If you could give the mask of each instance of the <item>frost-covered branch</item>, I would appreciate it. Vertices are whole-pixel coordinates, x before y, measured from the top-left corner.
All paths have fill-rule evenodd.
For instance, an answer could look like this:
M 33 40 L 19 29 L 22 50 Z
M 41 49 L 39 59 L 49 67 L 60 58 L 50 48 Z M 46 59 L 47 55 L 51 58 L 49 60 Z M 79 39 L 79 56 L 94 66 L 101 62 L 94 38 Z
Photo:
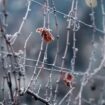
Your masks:
M 21 31 L 25 23 L 25 21 L 26 21 L 30 11 L 31 11 L 31 7 L 30 9 L 32 0 L 27 0 L 27 6 L 28 4 L 27 9 L 25 15 L 23 18 L 23 19 L 20 25 L 19 29 L 15 34 L 14 32 L 13 39 L 14 39 L 12 43 L 13 44 L 14 44 L 17 38 L 21 33 Z

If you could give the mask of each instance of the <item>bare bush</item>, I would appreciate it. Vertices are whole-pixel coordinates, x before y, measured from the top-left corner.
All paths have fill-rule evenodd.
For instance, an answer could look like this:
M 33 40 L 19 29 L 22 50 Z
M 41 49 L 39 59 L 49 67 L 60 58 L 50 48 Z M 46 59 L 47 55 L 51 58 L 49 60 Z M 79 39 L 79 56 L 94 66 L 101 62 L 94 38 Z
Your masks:
M 0 104 L 5 105 L 9 104 L 11 105 L 26 104 L 30 104 L 43 105 L 41 104 L 50 105 L 105 105 L 105 91 L 104 93 L 105 85 L 105 38 L 105 0 L 67 0 L 63 1 L 57 0 L 4 0 L 0 0 L 0 47 L 0 80 L 1 78 L 0 87 Z M 14 19 L 11 15 L 12 13 L 9 6 L 12 2 L 15 10 L 16 6 L 20 10 L 20 5 L 25 14 L 20 16 L 20 12 L 16 14 Z M 66 3 L 66 9 L 64 7 Z M 61 10 L 58 9 L 60 6 Z

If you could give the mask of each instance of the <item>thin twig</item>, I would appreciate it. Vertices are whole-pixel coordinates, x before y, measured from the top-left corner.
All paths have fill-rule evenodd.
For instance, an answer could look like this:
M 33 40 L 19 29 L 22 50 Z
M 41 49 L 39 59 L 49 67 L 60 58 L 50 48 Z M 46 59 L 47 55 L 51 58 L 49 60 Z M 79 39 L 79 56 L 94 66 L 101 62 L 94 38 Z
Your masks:
M 29 93 L 29 95 L 34 97 L 35 101 L 37 100 L 47 105 L 50 105 L 48 101 L 34 93 L 34 92 L 28 89 L 26 92 L 28 95 Z
M 32 10 L 30 9 L 32 0 L 27 0 L 28 4 L 26 12 L 24 17 L 23 18 L 22 22 L 21 23 L 18 31 L 14 34 L 15 36 L 14 41 L 11 43 L 14 44 L 17 38 L 21 33 L 21 31 L 25 23 L 25 21 L 26 21 L 30 11 Z
M 64 101 L 68 96 L 68 95 L 72 94 L 72 92 L 75 88 L 74 87 L 68 91 L 66 95 L 62 98 L 58 104 L 58 105 L 62 105 L 62 104 Z
M 58 10 L 56 10 L 56 12 L 62 15 L 64 16 L 62 17 L 66 17 L 71 18 L 74 20 L 76 19 L 72 16 L 64 13 Z M 83 24 L 84 26 L 88 26 L 87 27 L 92 29 L 94 27 L 91 25 L 86 23 L 81 20 L 77 19 L 79 20 L 76 20 L 77 22 Z M 96 31 L 101 33 L 104 34 L 105 34 L 104 31 L 96 27 L 95 28 Z M 33 0 L 31 1 L 41 6 L 43 6 L 43 4 L 35 0 Z M 52 12 L 52 8 L 49 7 L 49 8 Z

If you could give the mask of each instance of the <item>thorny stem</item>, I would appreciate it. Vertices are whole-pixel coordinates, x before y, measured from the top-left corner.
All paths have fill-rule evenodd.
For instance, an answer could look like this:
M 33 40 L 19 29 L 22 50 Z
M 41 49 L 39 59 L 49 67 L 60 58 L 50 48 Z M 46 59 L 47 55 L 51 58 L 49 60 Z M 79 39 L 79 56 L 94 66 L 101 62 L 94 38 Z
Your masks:
M 28 85 L 25 91 L 27 91 L 30 87 L 32 83 L 34 78 L 36 75 L 36 70 L 41 56 L 43 49 L 43 42 L 44 44 L 43 40 L 41 43 L 41 47 L 38 57 L 34 70 L 34 72 Z
M 13 66 L 12 60 L 12 56 L 8 56 L 10 57 L 11 64 L 11 68 L 13 71 L 12 72 L 14 76 L 15 84 L 15 91 L 14 94 L 15 92 L 14 98 L 15 96 L 14 100 L 15 98 L 15 103 L 16 105 L 17 101 L 16 102 L 18 94 L 19 90 L 18 91 L 19 87 L 18 89 L 17 76 L 17 72 L 15 68 L 16 67 L 20 66 L 19 65 L 16 58 L 14 50 L 12 46 L 8 41 L 6 38 L 5 33 L 2 33 L 4 37 L 6 44 L 8 52 L 9 52 L 10 49 L 11 51 L 15 62 L 15 66 Z
M 68 16 L 70 15 L 64 13 L 60 11 L 56 10 L 57 13 L 62 15 L 62 16 L 70 18 L 74 20 L 75 20 L 74 16 L 70 16 L 72 15 Z M 93 26 L 82 21 L 78 19 L 76 20 L 79 24 L 80 23 L 87 27 L 91 29 L 93 28 Z M 96 27 L 95 28 L 96 31 L 101 33 L 104 34 L 105 34 L 104 31 Z M 35 0 L 32 0 L 32 2 L 39 4 L 37 5 L 43 6 L 43 4 Z M 49 7 L 49 10 L 51 10 L 53 9 Z
M 78 50 L 76 47 L 76 31 L 80 30 L 79 29 L 79 24 L 77 23 L 76 19 L 77 21 L 77 11 L 78 7 L 77 9 L 78 5 L 78 0 L 76 0 L 76 5 L 74 9 L 74 17 L 76 20 L 73 21 L 74 22 L 73 25 L 73 48 L 72 46 L 73 52 L 73 58 L 71 60 L 71 64 L 72 72 L 76 71 L 75 70 L 75 66 L 76 54 Z
M 105 1 L 101 0 L 101 5 L 102 17 L 102 21 L 103 31 L 105 32 L 105 11 L 104 2 Z M 98 103 L 98 104 L 102 104 L 102 100 L 104 99 L 104 91 L 105 87 L 105 83 L 104 81 L 103 87 L 101 91 L 100 97 Z M 105 56 L 105 34 L 104 35 L 104 40 L 103 38 L 104 42 L 102 43 L 104 43 L 104 47 L 103 56 Z
M 44 67 L 44 63 L 46 59 L 46 57 L 44 56 L 42 65 L 39 71 L 34 80 L 35 85 L 36 83 L 36 82 L 41 72 Z M 45 54 L 47 50 L 48 44 L 47 47 L 46 47 L 44 55 L 45 55 Z
M 11 75 L 10 75 L 10 72 L 7 72 L 5 66 L 4 66 L 4 58 L 2 56 L 3 70 L 5 71 L 5 74 L 7 76 L 7 84 L 8 84 L 9 90 L 10 91 L 11 100 L 13 103 L 14 99 L 13 99 L 12 82 L 11 82 Z M 5 31 L 1 19 L 0 19 L 0 24 L 1 26 L 0 26 L 1 35 L 2 35 L 2 40 L 5 40 L 7 46 L 9 46 L 7 45 L 7 41 L 5 36 Z M 4 50 L 4 45 L 3 45 L 1 50 Z M 8 50 L 8 47 L 7 47 L 7 50 Z M 3 55 L 2 55 L 3 56 Z
M 10 43 L 7 39 L 6 34 L 6 27 L 3 27 L 3 23 L 1 21 L 0 19 L 1 25 L 1 32 L 2 36 L 5 41 L 5 42 L 7 49 L 8 53 L 10 49 L 11 51 L 13 56 L 16 64 L 18 65 L 17 61 L 16 60 L 14 51 Z M 17 104 L 15 103 L 14 102 L 15 98 L 13 96 L 12 86 L 11 75 L 10 73 L 12 72 L 8 71 L 7 74 L 7 83 L 10 91 L 11 101 L 14 103 L 12 104 Z M 17 95 L 17 91 L 18 87 L 17 82 L 16 72 L 15 71 L 13 72 L 15 81 L 16 92 L 15 97 Z M 6 1 L 3 1 L 3 5 L 4 7 L 5 5 L 4 10 L 5 12 L 3 12 L 4 14 L 5 24 L 6 24 L 7 15 L 5 14 L 6 12 L 6 4 L 5 6 L 6 3 Z M 12 69 L 15 69 L 13 68 L 12 67 L 13 67 L 12 63 L 12 59 L 10 55 L 9 58 L 10 56 L 11 66 Z
M 14 98 L 13 99 L 12 82 L 11 82 L 11 76 L 9 70 L 6 74 L 7 75 L 7 84 L 8 84 L 9 90 L 10 91 L 11 101 L 14 102 Z M 5 39 L 5 34 L 2 32 L 3 37 Z M 7 42 L 6 42 L 6 45 L 7 45 L 7 50 L 8 50 L 8 45 L 7 45 Z M 5 67 L 4 67 L 4 71 L 5 71 Z M 17 87 L 17 85 L 16 86 Z M 6 41 L 6 40 L 5 41 Z M 3 62 L 4 63 L 4 62 Z M 4 64 L 3 65 L 4 65 Z M 15 81 L 16 82 L 16 81 Z M 15 104 L 15 103 L 14 104 Z
M 36 63 L 34 70 L 34 72 L 28 85 L 26 91 L 29 89 L 33 81 L 35 76 L 36 76 L 36 71 L 38 64 L 40 60 L 41 55 L 42 55 L 44 43 L 44 40 L 42 39 L 40 50 Z M 44 29 L 46 25 L 46 9 L 45 11 L 46 8 L 44 4 L 44 15 L 43 13 L 44 17 L 44 21 L 43 25 Z
M 68 91 L 66 95 L 62 98 L 58 104 L 58 105 L 62 105 L 62 104 L 64 101 L 68 96 L 68 95 L 72 94 L 72 92 L 74 89 L 74 87 Z
M 93 48 L 91 54 L 89 65 L 88 68 L 85 73 L 84 76 L 83 75 L 82 82 L 81 82 L 81 87 L 80 87 L 80 90 L 76 98 L 76 101 L 78 99 L 79 103 L 78 105 L 81 105 L 82 91 L 83 91 L 84 86 L 85 86 L 90 78 L 91 77 L 92 73 L 89 72 L 91 71 L 92 65 L 94 61 L 94 57 L 95 55 L 94 54 L 95 52 L 94 51 L 95 48 L 94 48 L 94 43 L 95 43 L 95 32 L 96 32 L 96 30 L 95 27 L 97 26 L 95 25 L 94 8 L 91 6 L 91 14 L 90 15 L 91 15 L 92 25 L 93 26 L 93 34 L 92 34 L 92 47 Z M 99 70 L 100 66 L 102 67 L 102 65 L 100 63 L 99 68 L 97 68 Z M 94 70 L 97 71 L 97 70 Z M 103 59 L 104 60 L 104 59 Z M 102 62 L 101 63 L 102 63 Z M 95 73 L 95 72 L 94 73 Z
M 30 11 L 32 10 L 30 9 L 32 0 L 27 0 L 28 4 L 26 12 L 24 17 L 23 18 L 22 22 L 21 23 L 18 31 L 14 34 L 15 36 L 15 38 L 12 44 L 14 44 L 17 38 L 17 35 L 18 37 L 21 33 L 21 31 L 25 23 L 25 21 L 26 21 Z
M 26 64 L 26 59 L 25 58 L 26 58 L 26 47 L 27 47 L 28 40 L 29 40 L 32 34 L 32 31 L 27 38 L 24 45 L 24 61 L 23 61 L 23 65 L 24 66 L 23 69 L 24 69 L 24 73 L 25 73 L 25 64 Z M 24 77 L 24 88 L 25 88 L 25 77 Z M 25 75 L 24 75 L 25 76 Z
M 67 33 L 67 37 L 66 46 L 63 57 L 62 58 L 61 68 L 60 73 L 62 73 L 65 61 L 65 60 L 67 53 L 70 42 L 69 43 L 70 31 L 71 23 L 72 19 L 70 18 L 68 22 L 67 30 L 68 28 Z M 58 77 L 58 78 L 56 82 L 56 86 L 54 98 L 54 103 L 56 101 L 58 89 L 59 88 L 59 84 L 61 75 L 59 76 Z M 73 13 L 74 3 L 75 0 L 72 1 L 72 6 L 70 11 L 68 15 L 72 15 L 71 14 L 72 11 Z
M 57 35 L 56 33 L 57 36 L 56 37 L 57 42 L 56 47 L 56 52 L 53 64 L 54 67 L 55 65 L 57 60 L 59 49 L 59 37 L 61 36 L 59 36 L 58 23 L 57 19 L 56 10 L 54 2 L 54 0 L 52 0 L 53 11 L 55 19 L 55 26 Z
M 18 63 L 16 59 L 14 50 L 13 50 L 13 47 L 11 46 L 10 42 L 7 40 L 7 37 L 6 37 L 6 29 L 3 27 L 2 22 L 1 22 L 1 33 L 5 41 L 5 44 L 6 44 L 7 50 L 9 52 L 9 50 L 11 50 L 13 56 L 17 67 L 18 66 Z M 15 79 L 16 93 L 17 94 L 18 85 L 17 85 L 17 77 L 16 77 L 16 71 L 15 70 L 13 71 L 14 79 Z M 11 62 L 11 68 L 12 70 L 15 68 L 13 67 L 13 63 L 12 63 L 12 56 L 9 56 Z M 1 21 L 1 20 L 0 20 Z
M 45 55 L 44 53 L 43 63 L 41 67 L 36 76 L 36 78 L 35 75 L 32 76 L 33 79 L 31 79 L 32 81 L 30 83 L 32 83 L 33 81 L 34 80 L 34 84 L 36 85 L 36 82 L 44 66 L 44 61 L 46 60 Z M 45 50 L 45 54 L 46 53 L 48 45 L 48 43 Z M 28 87 L 25 92 L 26 94 L 29 89 Z M 47 103 L 45 104 L 47 105 Z M 35 80 L 34 78 L 35 77 Z M 29 84 L 29 85 L 30 85 L 31 84 Z M 41 101 L 41 100 L 40 99 L 40 101 Z M 44 102 L 43 101 L 43 103 L 44 103 Z
M 52 96 L 52 71 L 56 63 L 58 55 L 59 47 L 59 39 L 58 28 L 58 24 L 57 20 L 56 11 L 55 5 L 53 0 L 51 2 L 53 7 L 53 11 L 55 19 L 55 25 L 57 36 L 56 37 L 57 43 L 56 48 L 57 48 L 55 57 L 53 63 L 53 65 L 49 74 L 48 80 L 46 84 L 46 94 L 48 94 L 48 87 L 50 90 L 50 94 L 49 92 L 50 96 L 49 94 L 49 100 L 51 100 Z
M 46 16 L 47 20 L 46 21 L 48 30 L 49 28 L 50 30 L 50 22 L 49 9 L 49 0 L 45 0 L 46 8 L 47 9 L 46 12 Z M 47 59 L 48 48 L 49 44 L 46 44 L 46 46 L 44 56 L 42 67 L 44 68 L 44 63 Z M 46 84 L 46 89 L 45 94 L 46 100 L 49 100 L 48 91 L 49 87 L 48 86 L 48 81 Z
M 1 36 L 0 36 L 1 38 L 0 38 L 0 41 L 1 41 L 1 65 L 2 65 L 2 70 L 3 70 L 4 74 L 3 74 L 4 76 L 3 76 L 3 81 L 2 82 L 4 83 L 2 84 L 2 97 L 3 97 L 3 104 L 5 104 L 5 81 L 6 81 L 6 77 L 8 77 L 6 76 L 7 75 L 6 67 L 5 67 L 6 66 L 5 64 L 6 62 L 4 58 L 4 55 L 3 52 L 5 50 L 5 46 L 4 46 L 4 38 L 3 38 L 2 31 L 4 30 L 2 29 L 3 27 L 2 27 L 2 22 L 0 17 L 0 34 Z M 3 3 L 4 4 L 5 1 L 2 1 Z M 5 10 L 5 7 L 4 7 L 4 10 Z M 4 6 L 4 5 L 3 5 Z

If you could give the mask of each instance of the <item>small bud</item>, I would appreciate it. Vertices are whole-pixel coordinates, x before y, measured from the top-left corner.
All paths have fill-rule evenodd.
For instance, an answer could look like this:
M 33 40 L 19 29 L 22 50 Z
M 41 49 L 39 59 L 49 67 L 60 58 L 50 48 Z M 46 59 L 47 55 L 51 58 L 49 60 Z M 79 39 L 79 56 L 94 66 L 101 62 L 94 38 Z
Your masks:
M 65 85 L 67 86 L 71 86 L 71 84 L 74 78 L 73 75 L 68 72 L 64 72 L 66 73 L 63 73 L 63 80 Z
M 78 48 L 75 48 L 75 51 L 78 52 Z
M 12 37 L 12 35 L 10 34 L 6 34 L 6 37 L 8 41 L 10 41 Z
M 18 51 L 19 55 L 23 55 L 23 51 L 21 50 Z

